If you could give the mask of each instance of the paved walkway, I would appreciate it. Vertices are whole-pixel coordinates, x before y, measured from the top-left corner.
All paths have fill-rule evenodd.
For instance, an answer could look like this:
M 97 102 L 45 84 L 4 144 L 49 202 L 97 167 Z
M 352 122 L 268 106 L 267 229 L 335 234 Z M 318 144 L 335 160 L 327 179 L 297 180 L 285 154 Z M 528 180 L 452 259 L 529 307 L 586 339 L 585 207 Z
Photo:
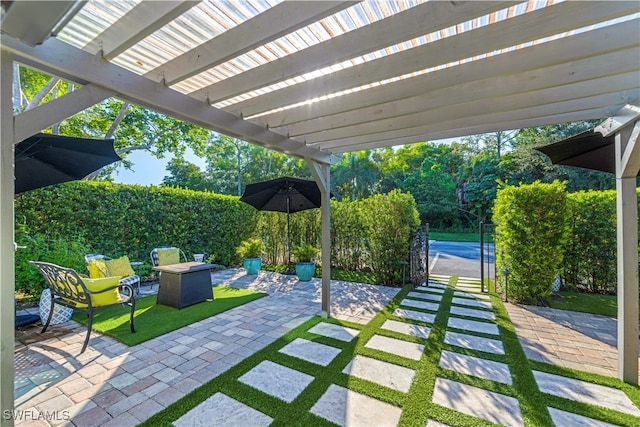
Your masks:
M 85 354 L 78 356 L 86 329 L 71 322 L 53 327 L 43 336 L 37 333 L 23 334 L 16 346 L 16 408 L 31 419 L 16 420 L 17 425 L 46 425 L 69 424 L 80 426 L 102 425 L 127 426 L 141 422 L 297 327 L 320 310 L 320 280 L 300 284 L 295 277 L 263 272 L 256 276 L 246 276 L 242 270 L 231 269 L 213 273 L 214 283 L 265 291 L 269 296 L 133 347 L 125 346 L 108 337 L 94 333 Z M 446 278 L 435 277 L 432 283 L 409 294 L 373 336 L 368 338 L 365 347 L 390 355 L 387 362 L 356 354 L 342 372 L 409 395 L 416 369 L 406 368 L 422 358 L 426 347 L 419 340 L 428 338 L 446 288 Z M 478 279 L 459 280 L 451 302 L 444 341 L 447 346 L 440 354 L 438 364 L 443 369 L 511 386 L 511 374 L 508 365 L 499 361 L 505 351 L 495 323 L 495 314 L 487 295 L 479 294 Z M 505 425 L 523 425 L 519 402 L 509 396 L 437 376 L 431 402 L 460 413 Z M 311 409 L 311 413 L 341 425 L 396 425 L 402 415 L 399 408 L 337 385 L 330 385 Z M 334 317 L 365 325 L 398 293 L 400 289 L 341 282 L 332 282 L 332 313 Z M 541 392 L 576 400 L 590 398 L 584 404 L 595 404 L 640 417 L 640 412 L 626 396 L 617 390 L 539 372 L 533 372 Z M 237 424 L 269 425 L 271 417 L 218 392 L 177 421 L 178 426 L 225 424 L 237 419 Z M 237 380 L 289 403 L 312 381 L 308 374 L 265 360 Z M 529 307 L 507 306 L 528 358 L 537 360 L 544 356 L 534 341 L 548 337 L 537 335 L 556 327 L 571 328 L 571 319 L 553 318 L 554 324 L 542 323 L 538 318 L 543 315 Z M 341 352 L 334 347 L 303 340 L 295 340 L 279 351 L 325 367 Z M 307 332 L 349 342 L 359 331 L 322 322 Z M 607 425 L 562 411 L 551 408 L 550 413 L 556 425 Z M 587 335 L 575 332 L 558 345 L 579 347 Z M 615 321 L 598 323 L 597 331 L 615 339 Z M 567 352 L 557 351 L 544 362 L 565 366 Z M 46 412 L 57 414 L 58 419 L 33 421 L 34 416 Z M 605 365 L 595 361 L 599 356 L 605 360 L 612 355 L 606 351 L 591 355 L 592 366 Z M 468 356 L 465 349 L 487 353 L 488 358 Z M 393 362 L 399 357 L 410 361 L 400 366 Z M 425 419 L 428 427 L 442 424 Z

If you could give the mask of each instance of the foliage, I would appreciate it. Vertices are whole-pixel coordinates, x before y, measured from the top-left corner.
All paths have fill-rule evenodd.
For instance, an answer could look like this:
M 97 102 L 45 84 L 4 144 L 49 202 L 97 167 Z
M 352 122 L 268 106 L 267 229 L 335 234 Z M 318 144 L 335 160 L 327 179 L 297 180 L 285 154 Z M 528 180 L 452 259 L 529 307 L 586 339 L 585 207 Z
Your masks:
M 494 211 L 496 255 L 496 272 L 508 272 L 507 296 L 510 301 L 525 303 L 536 303 L 551 293 L 550 287 L 556 274 L 559 273 L 568 232 L 566 221 L 568 215 L 567 204 L 567 197 L 564 183 L 556 182 L 548 184 L 537 182 L 525 185 L 504 187 L 498 191 Z
M 291 252 L 297 262 L 312 262 L 319 253 L 319 249 L 312 245 L 307 243 L 303 243 L 303 244 L 296 246 L 292 248 Z
M 379 274 L 382 284 L 391 285 L 402 282 L 402 262 L 408 260 L 409 242 L 410 234 L 420 223 L 415 201 L 411 194 L 395 190 L 387 194 L 373 196 L 363 201 L 363 208 L 366 213 L 364 220 L 366 226 L 367 240 L 372 270 Z
M 379 178 L 379 167 L 374 161 L 371 156 L 371 150 L 365 150 L 346 154 L 338 163 L 334 164 L 331 171 L 332 177 L 331 181 L 332 187 L 332 191 L 338 200 L 349 200 L 353 201 L 371 196 L 376 190 L 376 185 Z
M 80 271 L 85 271 L 84 255 L 91 252 L 88 245 L 81 238 L 75 239 L 66 238 L 52 230 L 50 234 L 31 233 L 26 223 L 16 223 L 15 242 L 21 247 L 15 254 L 15 273 L 16 291 L 20 292 L 35 298 L 39 297 L 42 290 L 46 288 L 46 282 L 37 269 L 27 262 L 31 261 L 41 261 L 55 264 Z
M 259 258 L 265 251 L 265 244 L 261 239 L 257 238 L 251 238 L 241 242 L 236 251 L 236 254 L 241 258 Z
M 568 194 L 570 235 L 565 250 L 565 258 L 563 264 L 563 273 L 564 285 L 574 289 L 578 289 L 601 293 L 615 292 L 617 251 L 616 242 L 616 198 L 615 191 L 590 191 Z
M 206 253 L 212 255 L 216 262 L 228 265 L 235 262 L 235 249 L 243 238 L 251 235 L 256 214 L 255 210 L 235 197 L 174 188 L 120 185 L 103 182 L 90 182 L 82 181 L 66 183 L 36 190 L 18 195 L 15 200 L 16 223 L 25 224 L 32 237 L 49 241 L 62 235 L 67 242 L 87 242 L 87 250 L 79 250 L 71 258 L 82 267 L 84 254 L 88 252 L 102 253 L 114 257 L 127 254 L 132 261 L 149 260 L 149 252 L 156 246 L 169 245 L 179 247 L 187 253 Z M 38 248 L 36 259 L 44 260 Z M 72 266 L 69 261 L 60 265 Z
M 174 158 L 167 164 L 166 168 L 170 175 L 163 178 L 162 185 L 177 187 L 199 191 L 211 191 L 213 186 L 211 181 L 203 171 L 196 165 L 179 158 Z

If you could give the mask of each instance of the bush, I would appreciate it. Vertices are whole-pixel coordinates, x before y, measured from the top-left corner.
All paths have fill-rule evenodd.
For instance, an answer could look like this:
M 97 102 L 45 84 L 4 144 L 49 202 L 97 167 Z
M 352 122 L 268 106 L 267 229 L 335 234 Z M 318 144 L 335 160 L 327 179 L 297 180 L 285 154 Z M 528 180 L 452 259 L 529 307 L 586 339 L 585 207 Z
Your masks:
M 237 255 L 241 258 L 258 258 L 262 256 L 265 251 L 265 246 L 262 240 L 255 238 L 251 238 L 242 242 L 239 246 L 236 251 Z
M 557 181 L 550 184 L 544 184 L 539 182 L 527 185 L 505 187 L 499 190 L 495 202 L 493 219 L 495 226 L 496 272 L 508 271 L 508 281 L 507 296 L 510 301 L 525 303 L 538 303 L 540 299 L 550 295 L 552 283 L 561 266 L 568 230 L 567 222 L 568 212 L 565 185 Z M 499 273 L 498 278 L 505 277 Z
M 319 251 L 315 246 L 305 243 L 292 248 L 291 252 L 297 262 L 312 262 L 317 255 L 318 255 Z

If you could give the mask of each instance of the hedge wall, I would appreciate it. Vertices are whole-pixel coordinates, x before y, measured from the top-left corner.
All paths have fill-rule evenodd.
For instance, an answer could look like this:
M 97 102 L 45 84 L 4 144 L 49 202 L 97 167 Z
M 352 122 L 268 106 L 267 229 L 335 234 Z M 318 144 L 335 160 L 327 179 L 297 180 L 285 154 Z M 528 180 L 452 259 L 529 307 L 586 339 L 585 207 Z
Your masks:
M 567 220 L 568 215 L 567 198 L 564 184 L 556 181 L 549 184 L 537 182 L 527 185 L 504 187 L 498 191 L 495 203 L 493 220 L 495 224 L 496 268 L 497 275 L 510 301 L 524 303 L 538 303 L 539 298 L 549 296 L 555 275 L 559 273 L 568 233 Z M 507 283 L 504 283 L 504 272 L 508 272 Z
M 45 283 L 28 261 L 35 259 L 51 262 L 84 271 L 83 256 L 87 253 L 101 253 L 114 257 L 126 254 L 131 260 L 149 262 L 149 253 L 155 246 L 170 245 L 180 247 L 188 255 L 205 252 L 216 262 L 231 266 L 238 262 L 235 251 L 240 242 L 249 237 L 261 237 L 267 245 L 266 263 L 282 263 L 286 258 L 286 213 L 259 212 L 236 197 L 165 187 L 147 187 L 83 181 L 67 183 L 18 195 L 15 202 L 16 242 L 28 247 L 16 253 L 16 288 L 27 292 L 43 287 Z M 378 273 L 383 284 L 400 283 L 401 261 L 408 259 L 408 240 L 410 231 L 420 223 L 414 199 L 409 193 L 394 192 L 354 203 L 331 201 L 332 219 L 332 265 L 337 268 L 351 270 L 370 269 Z M 290 214 L 292 246 L 306 242 L 320 247 L 321 234 L 319 209 Z M 148 266 L 140 271 L 144 275 L 151 271 Z

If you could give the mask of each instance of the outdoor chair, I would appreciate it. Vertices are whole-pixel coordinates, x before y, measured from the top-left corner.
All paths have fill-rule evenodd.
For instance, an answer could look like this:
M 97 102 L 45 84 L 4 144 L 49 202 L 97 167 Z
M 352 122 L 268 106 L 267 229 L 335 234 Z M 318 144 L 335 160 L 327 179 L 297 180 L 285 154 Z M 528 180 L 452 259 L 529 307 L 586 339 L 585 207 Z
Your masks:
M 89 273 L 89 277 L 93 279 L 116 276 L 121 276 L 120 284 L 133 286 L 137 285 L 137 296 L 140 296 L 140 288 L 141 282 L 140 278 L 133 269 L 131 265 L 141 265 L 143 262 L 130 262 L 126 255 L 116 259 L 100 254 L 86 254 L 85 259 Z
M 153 249 L 150 253 L 150 257 L 152 262 L 152 266 L 155 267 L 166 265 L 177 264 L 183 262 L 188 262 L 186 255 L 182 250 L 176 247 L 168 246 L 161 246 Z
M 88 315 L 87 334 L 80 354 L 85 351 L 89 341 L 92 328 L 94 312 L 106 308 L 117 305 L 128 305 L 130 309 L 130 332 L 135 333 L 134 322 L 135 299 L 133 286 L 119 283 L 120 277 L 109 277 L 94 279 L 80 276 L 75 270 L 44 262 L 30 261 L 32 265 L 36 267 L 44 277 L 49 287 L 51 294 L 51 306 L 48 317 L 41 332 L 45 332 L 49 325 L 54 312 L 54 303 L 84 312 Z

